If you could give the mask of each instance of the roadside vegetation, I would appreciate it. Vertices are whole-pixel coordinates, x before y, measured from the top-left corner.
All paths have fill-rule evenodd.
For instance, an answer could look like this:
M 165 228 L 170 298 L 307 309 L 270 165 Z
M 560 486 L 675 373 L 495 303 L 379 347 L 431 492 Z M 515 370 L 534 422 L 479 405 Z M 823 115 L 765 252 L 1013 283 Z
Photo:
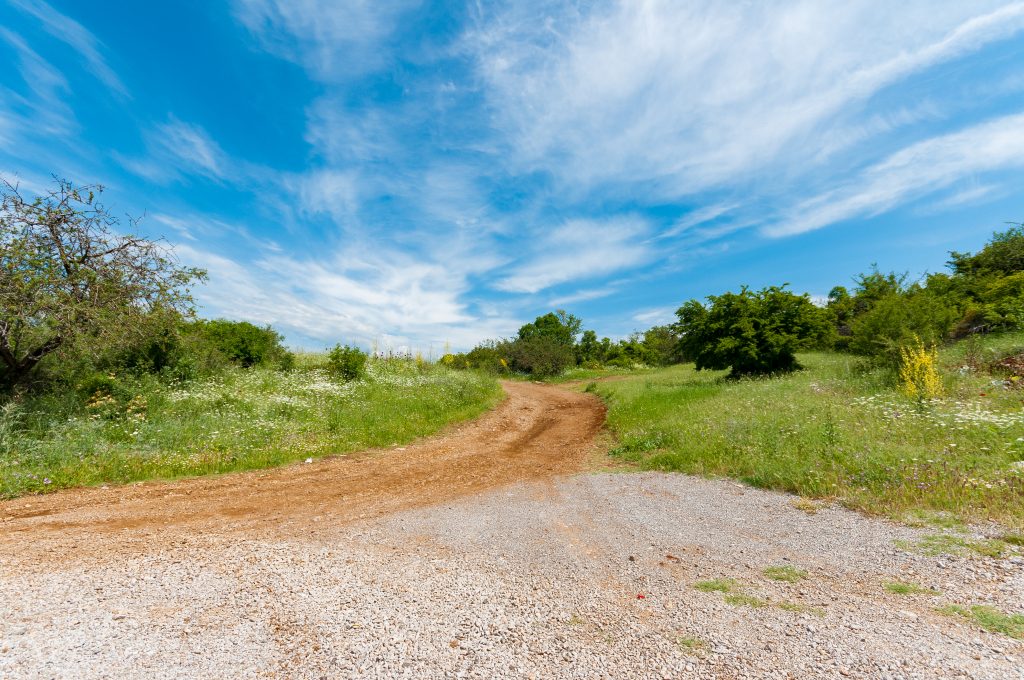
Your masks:
M 195 319 L 188 287 L 202 281 L 203 272 L 178 266 L 172 252 L 161 244 L 129 233 L 98 201 L 101 189 L 58 182 L 51 194 L 24 200 L 13 185 L 5 185 L 0 216 L 0 447 L 0 499 L 74 486 L 204 474 L 258 468 L 372 447 L 401 444 L 482 412 L 502 398 L 497 381 L 489 375 L 457 371 L 408 356 L 370 357 L 360 348 L 340 345 L 322 354 L 294 354 L 274 329 L 240 321 Z
M 986 338 L 975 347 L 975 364 L 968 363 L 961 345 L 941 350 L 938 363 L 945 396 L 923 401 L 905 396 L 891 368 L 869 364 L 848 354 L 816 352 L 797 355 L 806 370 L 777 376 L 731 380 L 725 372 L 697 372 L 692 365 L 682 365 L 617 381 L 597 383 L 594 389 L 609 403 L 608 423 L 620 442 L 611 454 L 642 468 L 737 478 L 755 486 L 795 493 L 812 498 L 836 499 L 852 508 L 903 518 L 915 512 L 946 513 L 966 521 L 995 519 L 1011 527 L 1024 528 L 1024 392 L 995 367 L 1007 348 L 1024 348 L 1024 333 Z
M 501 398 L 496 377 L 576 381 L 608 402 L 608 424 L 619 440 L 611 454 L 642 468 L 726 477 L 915 522 L 997 520 L 1013 530 L 999 550 L 1024 528 L 1024 226 L 997 232 L 979 253 L 951 253 L 947 271 L 916 279 L 872 268 L 818 304 L 783 285 L 725 293 L 682 303 L 675 322 L 612 340 L 584 327 L 582 320 L 562 309 L 538 317 L 509 338 L 486 341 L 465 353 L 447 353 L 434 363 L 408 357 L 372 358 L 361 348 L 340 344 L 322 354 L 293 354 L 274 329 L 234 320 L 195 318 L 189 287 L 203 283 L 204 272 L 180 266 L 164 245 L 132 234 L 98 202 L 100 190 L 60 181 L 49 194 L 25 200 L 14 185 L 0 186 L 0 497 L 70 486 L 255 468 L 367 447 L 402 443 L 481 412 Z
M 1019 530 L 1024 523 L 1024 226 L 996 233 L 978 253 L 951 253 L 947 272 L 930 274 L 916 281 L 872 267 L 848 287 L 835 285 L 824 305 L 790 291 L 786 285 L 726 293 L 684 303 L 677 312 L 677 322 L 615 342 L 581 331 L 582 322 L 564 311 L 550 314 L 524 326 L 516 338 L 483 344 L 467 354 L 448 357 L 450 364 L 495 372 L 522 373 L 557 381 L 575 379 L 609 403 L 608 424 L 619 440 L 611 455 L 642 468 L 735 478 L 760 487 L 791 492 L 809 499 L 837 500 L 850 507 L 920 523 L 994 520 Z M 537 372 L 521 356 L 537 336 L 562 349 L 563 363 Z
M 0 498 L 72 486 L 196 475 L 259 468 L 362 449 L 402 444 L 435 432 L 453 422 L 474 417 L 496 403 L 501 395 L 497 382 L 488 377 L 404 359 L 370 360 L 361 379 L 346 381 L 332 375 L 325 355 L 304 355 L 301 367 L 285 371 L 264 365 L 248 368 L 230 365 L 189 380 L 168 380 L 145 373 L 104 374 L 102 381 L 72 389 L 49 391 L 8 403 L 0 409 Z

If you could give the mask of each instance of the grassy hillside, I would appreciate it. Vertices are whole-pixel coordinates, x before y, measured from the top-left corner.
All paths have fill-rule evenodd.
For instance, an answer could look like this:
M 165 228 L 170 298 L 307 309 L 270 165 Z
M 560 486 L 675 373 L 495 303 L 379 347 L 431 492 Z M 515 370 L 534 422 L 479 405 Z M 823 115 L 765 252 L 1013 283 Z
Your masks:
M 609 424 L 621 442 L 612 454 L 645 468 L 736 478 L 756 486 L 792 492 L 814 498 L 834 498 L 851 507 L 902 518 L 947 513 L 964 520 L 993 519 L 1020 530 L 1024 524 L 1024 388 L 989 369 L 992 359 L 1024 349 L 1024 334 L 989 337 L 982 346 L 961 343 L 944 351 L 939 358 L 947 397 L 918 403 L 895 390 L 895 376 L 885 370 L 866 368 L 860 359 L 835 353 L 812 353 L 799 356 L 806 370 L 777 378 L 726 380 L 723 373 L 697 372 L 689 364 L 620 380 L 588 385 L 610 403 Z
M 138 378 L 116 377 L 97 391 L 85 405 L 76 393 L 49 393 L 30 400 L 9 402 L 0 409 L 0 498 L 70 486 L 205 474 L 265 467 L 313 457 L 405 442 L 481 413 L 500 399 L 501 391 L 495 379 L 410 361 L 370 361 L 366 379 L 346 383 L 330 380 L 318 355 L 299 356 L 299 369 L 287 372 L 258 368 L 228 368 L 214 377 L 186 384 L 168 385 L 149 375 Z

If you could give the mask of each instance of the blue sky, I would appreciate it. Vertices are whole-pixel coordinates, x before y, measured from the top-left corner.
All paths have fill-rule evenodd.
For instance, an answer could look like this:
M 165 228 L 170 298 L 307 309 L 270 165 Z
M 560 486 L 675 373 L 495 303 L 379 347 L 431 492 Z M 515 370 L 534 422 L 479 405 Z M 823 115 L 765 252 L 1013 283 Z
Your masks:
M 877 262 L 882 269 L 920 273 L 942 269 L 948 250 L 974 250 L 1007 221 L 1024 221 L 1024 2 L 875 1 L 739 3 L 636 0 L 631 2 L 417 2 L 410 0 L 182 0 L 170 3 L 0 1 L 0 172 L 30 191 L 46 187 L 51 174 L 106 186 L 105 202 L 121 212 L 144 216 L 143 232 L 168 238 L 183 262 L 208 269 L 210 282 L 196 291 L 203 314 L 274 324 L 296 347 L 319 348 L 338 341 L 437 351 L 513 334 L 520 324 L 554 308 L 567 308 L 602 335 L 619 336 L 670 320 L 682 301 L 748 285 L 782 284 L 819 296 Z

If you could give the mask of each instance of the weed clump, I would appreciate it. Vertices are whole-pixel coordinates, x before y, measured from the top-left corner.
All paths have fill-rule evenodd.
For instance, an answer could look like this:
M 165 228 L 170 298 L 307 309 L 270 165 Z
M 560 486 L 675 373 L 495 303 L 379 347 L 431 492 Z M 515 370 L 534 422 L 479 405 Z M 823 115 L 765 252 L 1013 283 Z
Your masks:
M 807 572 L 803 570 L 787 565 L 774 566 L 764 569 L 763 574 L 768 578 L 774 580 L 795 583 L 807 577 Z
M 942 379 L 938 371 L 938 350 L 933 346 L 927 349 L 919 338 L 915 335 L 911 344 L 900 348 L 900 356 L 899 375 L 901 391 L 909 397 L 923 401 L 941 397 L 944 392 Z
M 1006 614 L 990 606 L 976 605 L 969 608 L 959 605 L 950 604 L 937 610 L 941 613 L 951 616 L 958 616 L 971 620 L 985 630 L 990 632 L 1002 634 L 1017 639 L 1024 639 L 1024 614 Z
M 695 589 L 702 592 L 721 592 L 726 593 L 731 591 L 737 587 L 737 583 L 732 579 L 714 579 L 697 582 L 693 585 Z
M 358 348 L 338 344 L 328 352 L 327 363 L 327 370 L 333 376 L 347 382 L 361 378 L 365 375 L 367 358 L 367 354 Z
M 936 595 L 940 594 L 938 591 L 915 584 L 903 582 L 888 582 L 883 584 L 884 588 L 891 593 L 901 595 Z

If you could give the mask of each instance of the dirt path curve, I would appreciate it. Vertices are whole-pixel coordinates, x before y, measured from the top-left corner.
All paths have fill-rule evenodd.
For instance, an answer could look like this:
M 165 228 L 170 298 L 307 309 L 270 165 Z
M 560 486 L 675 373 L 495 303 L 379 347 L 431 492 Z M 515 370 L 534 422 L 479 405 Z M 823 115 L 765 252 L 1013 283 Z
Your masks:
M 153 535 L 203 531 L 288 534 L 309 532 L 322 520 L 336 525 L 428 504 L 435 504 L 507 484 L 548 478 L 580 469 L 604 421 L 605 408 L 597 397 L 534 383 L 503 382 L 507 399 L 483 417 L 406 447 L 370 451 L 267 470 L 165 482 L 140 483 L 127 486 L 76 489 L 0 503 L 0 561 L 31 562 L 43 552 L 49 561 L 65 552 L 81 559 L 95 547 L 107 555 L 113 535 L 144 534 L 151 548 Z

